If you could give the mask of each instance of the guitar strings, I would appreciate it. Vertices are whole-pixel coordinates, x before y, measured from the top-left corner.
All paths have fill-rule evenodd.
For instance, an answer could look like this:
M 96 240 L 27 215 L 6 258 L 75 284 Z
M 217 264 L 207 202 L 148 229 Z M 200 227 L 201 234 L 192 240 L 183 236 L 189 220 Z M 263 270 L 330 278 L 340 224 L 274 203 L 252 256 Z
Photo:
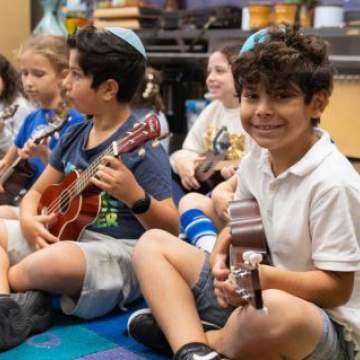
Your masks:
M 49 213 L 56 212 L 82 192 L 88 185 L 91 178 L 94 174 L 100 162 L 105 155 L 115 155 L 113 151 L 113 145 L 111 144 L 100 154 L 88 168 L 81 173 L 79 177 L 74 180 L 68 187 L 63 190 L 61 194 L 47 207 Z M 118 151 L 121 152 L 121 143 L 128 141 L 129 136 L 132 136 L 135 143 L 137 138 L 136 135 L 140 134 L 144 129 L 143 127 L 139 127 L 139 129 L 135 129 L 135 132 L 128 134 L 128 136 L 118 140 L 116 143 L 118 147 Z M 66 193 L 69 196 L 62 196 Z

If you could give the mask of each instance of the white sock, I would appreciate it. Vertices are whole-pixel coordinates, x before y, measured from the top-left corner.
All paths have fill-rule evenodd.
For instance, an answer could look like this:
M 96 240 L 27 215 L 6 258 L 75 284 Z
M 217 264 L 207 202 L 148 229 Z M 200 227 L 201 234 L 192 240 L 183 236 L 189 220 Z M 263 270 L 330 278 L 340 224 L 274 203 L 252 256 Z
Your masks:
M 213 235 L 205 235 L 201 237 L 198 239 L 195 245 L 199 248 L 210 253 L 211 253 L 214 247 L 217 237 Z

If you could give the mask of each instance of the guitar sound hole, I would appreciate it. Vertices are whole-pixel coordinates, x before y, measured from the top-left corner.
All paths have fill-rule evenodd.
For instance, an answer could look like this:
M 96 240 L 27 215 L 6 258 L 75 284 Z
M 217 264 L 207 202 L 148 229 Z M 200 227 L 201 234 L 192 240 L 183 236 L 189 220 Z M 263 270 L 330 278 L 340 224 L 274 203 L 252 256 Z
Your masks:
M 65 191 L 61 193 L 60 197 L 59 212 L 64 213 L 68 210 L 70 201 L 70 195 L 68 191 Z

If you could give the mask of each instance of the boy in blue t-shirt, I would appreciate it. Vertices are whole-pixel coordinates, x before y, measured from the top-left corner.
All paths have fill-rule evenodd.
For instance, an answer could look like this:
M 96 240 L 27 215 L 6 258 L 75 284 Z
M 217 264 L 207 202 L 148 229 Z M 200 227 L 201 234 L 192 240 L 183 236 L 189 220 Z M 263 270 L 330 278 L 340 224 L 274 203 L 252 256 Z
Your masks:
M 50 156 L 49 164 L 22 201 L 20 222 L 13 220 L 3 220 L 0 225 L 4 230 L 0 236 L 0 244 L 6 244 L 10 262 L 17 263 L 8 269 L 0 269 L 0 288 L 7 280 L 14 294 L 0 296 L 0 320 L 4 325 L 0 330 L 0 349 L 13 346 L 24 340 L 29 333 L 45 329 L 49 319 L 44 317 L 44 294 L 38 292 L 34 295 L 33 288 L 61 295 L 61 307 L 64 312 L 84 318 L 91 318 L 103 315 L 118 306 L 122 307 L 140 296 L 140 290 L 131 262 L 132 251 L 138 238 L 146 229 L 161 228 L 176 234 L 179 225 L 177 211 L 171 196 L 171 173 L 166 154 L 161 147 L 156 148 L 146 145 L 146 157 L 141 159 L 136 152 L 121 155 L 121 159 L 111 156 L 104 156 L 102 152 L 133 127 L 135 121 L 130 111 L 129 104 L 145 71 L 146 61 L 145 49 L 137 35 L 130 30 L 119 28 L 98 29 L 88 26 L 67 39 L 70 50 L 70 71 L 65 81 L 67 96 L 78 111 L 93 115 L 93 120 L 74 126 L 61 140 Z M 96 168 L 90 182 L 102 193 L 98 215 L 93 223 L 82 232 L 78 240 L 70 237 L 61 241 L 49 231 L 47 226 L 57 221 L 56 212 L 38 215 L 39 200 L 49 185 L 62 182 L 66 174 L 73 170 L 86 171 Z M 103 157 L 100 165 L 94 167 L 94 163 L 99 156 Z M 20 319 L 16 322 L 10 321 L 10 313 Z M 14 261 L 10 254 L 16 254 L 18 258 Z M 17 334 L 9 339 L 10 332 Z M 67 197 L 65 193 L 61 201 Z

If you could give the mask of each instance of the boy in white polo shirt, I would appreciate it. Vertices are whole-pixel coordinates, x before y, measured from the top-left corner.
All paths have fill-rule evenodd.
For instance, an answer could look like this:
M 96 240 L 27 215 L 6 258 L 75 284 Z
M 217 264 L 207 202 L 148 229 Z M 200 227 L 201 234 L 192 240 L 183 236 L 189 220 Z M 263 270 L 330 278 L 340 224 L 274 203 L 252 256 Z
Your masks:
M 316 127 L 331 94 L 333 73 L 329 63 L 325 43 L 318 38 L 283 27 L 260 31 L 247 40 L 233 69 L 241 104 L 241 120 L 244 128 L 257 144 L 239 165 L 236 198 L 241 200 L 255 198 L 259 205 L 274 266 L 260 265 L 260 277 L 267 314 L 244 305 L 229 278 L 227 259 L 230 238 L 226 227 L 220 235 L 210 261 L 207 255 L 161 230 L 152 230 L 143 235 L 135 251 L 133 260 L 143 293 L 152 311 L 141 311 L 133 314 L 128 323 L 129 334 L 147 346 L 162 351 L 169 351 L 169 344 L 177 360 L 211 359 L 262 360 L 299 359 L 314 360 L 354 360 L 360 344 L 360 177 L 332 142 L 328 134 Z

